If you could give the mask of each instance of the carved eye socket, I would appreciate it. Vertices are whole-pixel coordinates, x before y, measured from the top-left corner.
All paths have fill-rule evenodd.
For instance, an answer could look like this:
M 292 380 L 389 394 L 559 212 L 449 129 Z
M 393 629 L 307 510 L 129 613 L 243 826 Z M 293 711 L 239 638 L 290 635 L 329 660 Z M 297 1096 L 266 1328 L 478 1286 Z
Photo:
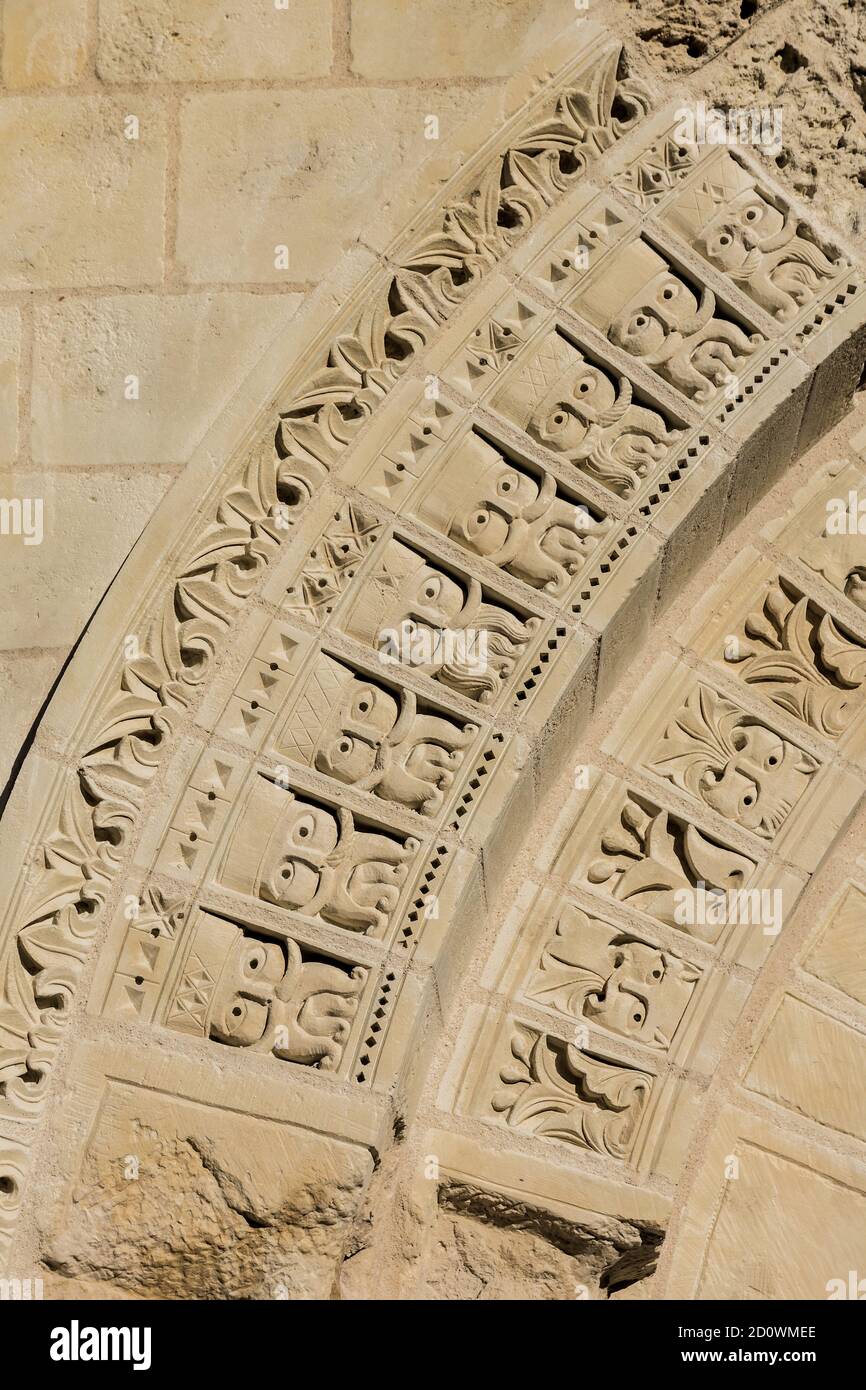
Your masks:
M 339 740 L 337 747 L 339 752 L 345 756 L 351 753 L 354 746 L 354 741 L 348 737 L 344 737 Z
M 254 953 L 249 958 L 247 962 L 247 967 L 249 971 L 254 973 L 260 970 L 264 962 L 264 955 L 259 955 Z
M 429 602 L 434 602 L 439 598 L 441 591 L 441 581 L 437 578 L 432 578 L 425 581 L 421 591 L 422 598 Z
M 732 241 L 731 235 L 727 234 L 721 234 L 718 240 L 719 245 L 722 247 L 726 247 L 730 245 Z
M 651 973 L 651 978 L 654 980 L 661 980 L 663 972 L 660 967 L 656 967 Z
M 782 755 L 780 749 L 775 749 L 767 756 L 767 765 L 770 767 L 776 767 L 780 765 L 782 761 Z
M 280 877 L 285 882 L 291 882 L 294 877 L 294 865 L 290 863 L 283 867 Z
M 315 820 L 313 816 L 309 815 L 302 815 L 295 824 L 294 831 L 295 838 L 302 841 L 310 839 L 313 837 L 315 829 Z
M 677 287 L 668 283 L 662 290 L 662 300 L 669 301 L 674 298 L 677 292 Z
M 517 488 L 519 479 L 515 473 L 509 473 L 500 480 L 498 487 L 498 492 L 503 495 L 507 495 L 513 493 Z
M 743 806 L 749 807 L 753 805 L 755 799 L 753 794 L 749 793 L 743 797 Z
M 643 314 L 636 314 L 629 323 L 629 332 L 637 332 L 641 331 L 647 327 L 649 323 L 648 317 Z
M 753 206 L 745 210 L 745 220 L 749 222 L 753 222 L 759 218 L 759 209 Z
M 638 1003 L 637 1002 L 631 1016 L 631 1021 L 636 1025 L 640 1025 L 644 1022 L 646 1014 L 643 1006 Z

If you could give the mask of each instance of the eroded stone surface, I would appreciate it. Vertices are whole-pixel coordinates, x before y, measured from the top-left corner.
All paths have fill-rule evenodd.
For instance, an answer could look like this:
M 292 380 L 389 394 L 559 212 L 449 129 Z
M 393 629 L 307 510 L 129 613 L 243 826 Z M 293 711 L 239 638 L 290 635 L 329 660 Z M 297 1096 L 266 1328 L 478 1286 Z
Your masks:
M 748 158 L 680 140 L 675 115 L 620 44 L 581 19 L 557 54 L 501 101 L 494 93 L 473 148 L 424 172 L 398 235 L 396 171 L 418 163 L 432 116 L 430 88 L 364 87 L 349 70 L 362 51 L 337 42 L 333 91 L 254 86 L 277 9 L 241 53 L 235 20 L 179 4 L 172 48 L 153 43 L 167 7 L 104 6 L 96 72 L 148 82 L 237 79 L 240 86 L 179 92 L 167 108 L 136 91 L 149 140 L 165 115 L 162 154 L 111 128 L 116 103 L 91 93 L 63 98 L 79 132 L 44 184 L 73 156 L 85 110 L 103 112 L 107 203 L 128 175 L 130 217 L 149 173 L 163 219 L 136 264 L 118 259 L 117 277 L 146 291 L 22 307 L 26 359 L 35 330 L 36 383 L 22 433 L 28 464 L 7 487 L 46 501 L 47 548 L 26 547 L 7 497 L 3 543 L 11 598 L 34 576 L 56 597 L 46 627 L 61 648 L 80 534 L 89 537 L 91 606 L 103 561 L 135 538 L 141 493 L 123 497 L 119 459 L 185 458 L 216 407 L 200 298 L 184 281 L 246 284 L 247 292 L 215 291 L 225 376 L 281 329 L 269 366 L 214 428 L 87 633 L 10 799 L 0 863 L 8 877 L 0 1022 L 0 1254 L 49 1269 L 53 1296 L 107 1284 L 135 1297 L 662 1298 L 669 1279 L 696 1288 L 712 1219 L 729 1276 L 752 1297 L 798 1296 L 804 1278 L 741 1269 L 742 1198 L 720 1205 L 720 1148 L 743 1150 L 755 1113 L 772 1112 L 765 1152 L 782 1170 L 797 1139 L 816 1183 L 860 1194 L 862 999 L 836 945 L 824 959 L 805 955 L 806 916 L 838 865 L 866 787 L 866 628 L 856 602 L 856 547 L 829 564 L 814 509 L 839 474 L 816 457 L 817 491 L 760 498 L 849 404 L 864 362 L 861 274 Z M 365 251 L 295 327 L 293 296 L 254 302 L 279 276 L 318 277 L 358 238 L 365 210 L 378 216 Z M 100 404 L 124 355 L 144 364 L 122 428 Z M 463 82 L 435 91 L 442 125 L 482 109 L 478 91 Z M 91 286 L 74 217 L 56 263 L 77 286 Z M 697 1175 L 673 1254 L 654 1267 L 672 1209 Z M 755 1260 L 779 1264 L 772 1221 L 762 1209 Z M 746 1108 L 742 1127 L 718 1119 L 724 1099 Z M 425 59 L 466 69 L 468 47 Z M 27 258 L 9 271 L 16 291 L 36 272 Z M 148 386 L 172 418 L 149 415 Z

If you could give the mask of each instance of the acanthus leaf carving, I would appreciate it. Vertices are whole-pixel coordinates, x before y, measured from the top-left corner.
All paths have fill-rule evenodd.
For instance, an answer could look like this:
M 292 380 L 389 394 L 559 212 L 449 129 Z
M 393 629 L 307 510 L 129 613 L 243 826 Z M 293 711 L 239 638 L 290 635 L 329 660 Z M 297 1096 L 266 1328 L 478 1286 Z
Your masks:
M 587 1019 L 616 1033 L 655 1048 L 669 1048 L 700 974 L 696 968 L 671 953 L 625 933 L 567 903 L 559 914 L 553 936 L 548 939 L 529 986 L 530 997 L 560 1010 L 574 1020 Z
M 725 659 L 737 667 L 740 679 L 764 692 L 770 700 L 827 738 L 839 739 L 862 706 L 862 698 L 854 698 L 866 679 L 866 647 L 841 627 L 807 597 L 787 588 L 781 580 L 770 585 L 760 610 L 751 612 L 743 624 L 746 639 L 726 644 Z
M 651 1075 L 632 1068 L 610 1063 L 518 1024 L 511 1037 L 512 1063 L 505 1066 L 499 1076 L 504 1086 L 495 1092 L 490 1102 L 494 1111 L 503 1116 L 509 1125 L 530 1133 L 556 1139 L 624 1160 L 632 1150 L 636 1129 L 652 1085 Z
M 766 839 L 774 838 L 820 765 L 815 758 L 702 683 L 690 693 L 682 710 L 668 727 L 648 767 L 691 793 L 728 819 Z
M 645 806 L 630 793 L 624 803 L 616 827 L 602 836 L 603 857 L 592 862 L 586 872 L 591 884 L 602 884 L 614 898 L 651 915 L 672 926 L 683 927 L 702 939 L 713 941 L 718 937 L 721 923 L 711 920 L 690 922 L 680 910 L 683 893 L 690 893 L 699 886 L 727 893 L 739 892 L 755 868 L 754 860 L 715 841 L 694 826 L 657 807 Z

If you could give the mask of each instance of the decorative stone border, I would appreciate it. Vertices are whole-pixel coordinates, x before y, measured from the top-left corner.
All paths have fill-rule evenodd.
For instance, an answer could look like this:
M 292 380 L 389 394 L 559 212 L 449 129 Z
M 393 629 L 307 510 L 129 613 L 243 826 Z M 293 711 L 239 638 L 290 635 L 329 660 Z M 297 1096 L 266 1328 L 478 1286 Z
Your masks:
M 657 603 L 669 599 L 698 561 L 707 534 L 724 535 L 794 456 L 844 409 L 862 371 L 865 291 L 845 257 L 827 254 L 804 222 L 795 224 L 786 260 L 767 250 L 749 279 L 728 272 L 707 241 L 709 223 L 743 197 L 794 223 L 788 202 L 738 154 L 671 147 L 672 112 L 649 116 L 649 91 L 629 74 L 620 47 L 587 24 L 583 46 L 390 247 L 335 323 L 316 332 L 263 429 L 257 427 L 218 476 L 208 476 L 208 454 L 155 521 L 54 699 L 6 816 L 4 864 L 24 865 L 5 917 L 0 1047 L 5 1239 L 20 1197 L 20 1170 L 84 981 L 90 1013 L 123 1022 L 133 1040 L 153 1025 L 186 1036 L 193 1056 L 230 1041 L 254 1045 L 248 1066 L 326 1069 L 333 1124 L 350 1087 L 411 1096 L 419 1077 L 415 1045 L 448 1002 L 459 961 L 470 947 L 479 862 L 489 897 L 544 781 L 649 629 Z M 593 1060 L 568 1057 L 583 1094 L 579 1141 L 624 1161 L 646 1142 L 644 1120 L 609 1129 L 609 1114 L 653 1110 L 651 1072 L 601 1077 Z M 492 655 L 480 673 L 464 658 L 385 665 L 376 649 L 407 618 L 419 628 L 483 632 Z M 242 954 L 249 968 L 270 970 L 261 1025 L 219 1012 L 227 981 Z M 651 801 L 637 788 L 641 814 L 694 838 L 689 799 Z M 522 1022 L 517 1057 L 534 1085 L 546 1037 Z M 765 862 L 751 841 L 731 850 L 743 872 Z M 491 542 L 473 529 L 480 513 L 500 531 Z M 353 736 L 376 755 L 358 772 Z M 808 262 L 807 290 L 785 273 Z M 594 1098 L 618 1088 L 605 1116 Z

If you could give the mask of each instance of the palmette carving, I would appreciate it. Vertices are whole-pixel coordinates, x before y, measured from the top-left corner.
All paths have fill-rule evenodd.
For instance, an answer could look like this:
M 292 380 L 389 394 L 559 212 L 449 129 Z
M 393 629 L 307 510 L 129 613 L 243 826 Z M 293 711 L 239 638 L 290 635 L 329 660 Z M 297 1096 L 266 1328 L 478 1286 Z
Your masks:
M 258 778 L 246 805 L 221 871 L 221 881 L 229 887 L 289 909 L 354 931 L 383 930 L 392 921 L 408 872 L 408 863 L 419 848 L 418 839 L 358 828 L 351 810 L 323 805 Z
M 833 618 L 780 580 L 770 586 L 760 611 L 753 611 L 744 622 L 744 636 L 726 644 L 724 658 L 736 668 L 738 676 L 786 711 L 829 738 L 837 739 L 844 733 L 863 705 L 861 690 L 866 677 L 866 647 L 836 623 Z
M 831 282 L 841 267 L 830 261 L 813 240 L 802 234 L 802 223 L 792 211 L 760 192 L 756 180 L 726 152 L 705 179 L 691 186 L 674 201 L 666 217 L 710 263 L 725 274 L 767 312 L 783 323 L 789 322 Z
M 535 1135 L 556 1139 L 620 1159 L 629 1157 L 636 1130 L 652 1085 L 652 1077 L 640 1071 L 606 1062 L 559 1041 L 518 1024 L 511 1037 L 512 1061 L 499 1072 L 503 1085 L 491 1098 L 492 1109 L 503 1117 L 509 1125 Z
M 630 382 L 624 377 L 617 378 L 591 362 L 563 335 L 552 330 L 515 377 L 498 392 L 494 402 L 497 409 L 537 441 L 620 496 L 631 497 L 645 478 L 653 476 L 683 431 L 669 427 L 660 412 L 635 404 Z
M 444 244 L 439 252 L 420 244 L 404 255 L 405 271 L 380 281 L 352 329 L 341 331 L 280 412 L 273 453 L 268 449 L 252 458 L 242 483 L 222 495 L 157 609 L 136 639 L 140 651 L 123 662 L 114 692 L 92 727 L 57 814 L 62 827 L 51 836 L 1 963 L 5 982 L 0 1009 L 0 1096 L 31 1113 L 41 1108 L 45 1077 L 56 1045 L 58 1009 L 39 994 L 44 971 L 28 967 L 24 933 L 52 931 L 57 937 L 56 953 L 67 961 L 72 991 L 94 935 L 107 884 L 122 860 L 128 832 L 138 817 L 138 793 L 152 779 L 170 743 L 177 719 L 206 679 L 229 626 L 290 531 L 296 515 L 442 318 L 460 301 L 475 278 L 472 255 L 481 271 L 503 253 L 538 212 L 557 200 L 590 153 L 604 149 L 630 128 L 649 105 L 640 82 L 621 78 L 622 45 L 612 43 L 551 100 L 547 112 L 532 115 L 507 152 L 491 160 L 451 217 L 443 211 Z M 105 767 L 129 783 L 128 801 L 101 791 L 100 770 Z M 62 826 L 64 822 L 77 828 L 70 842 Z M 467 246 L 451 241 L 455 225 Z M 487 227 L 499 232 L 484 245 Z
M 176 1030 L 213 1039 L 226 1045 L 267 1053 L 288 1061 L 332 1071 L 339 1065 L 366 977 L 366 969 L 319 959 L 294 939 L 262 939 L 224 919 L 203 912 L 197 925 L 185 969 L 167 1013 L 166 1024 Z
M 621 1035 L 655 1048 L 669 1048 L 700 974 L 696 968 L 666 950 L 659 949 L 615 929 L 568 903 L 559 916 L 554 934 L 546 944 L 528 990 L 529 996 L 576 1019 L 588 1020 Z
M 681 909 L 683 892 L 689 894 L 698 887 L 728 893 L 739 892 L 756 866 L 752 859 L 714 841 L 695 827 L 660 809 L 646 806 L 629 794 L 622 808 L 617 826 L 603 835 L 601 845 L 603 855 L 587 867 L 588 882 L 602 885 L 614 898 L 707 941 L 716 941 L 722 926 L 717 921 L 687 920 Z
M 768 840 L 774 837 L 802 795 L 819 766 L 816 759 L 708 687 L 700 685 L 691 692 L 683 709 L 668 727 L 656 753 L 647 766 L 699 798 L 728 819 Z
M 610 341 L 657 372 L 662 378 L 699 404 L 709 402 L 719 388 L 741 373 L 757 349 L 766 341 L 759 332 L 749 333 L 722 311 L 712 290 L 702 286 L 699 293 L 645 241 L 637 240 L 618 249 L 588 290 L 581 292 L 581 310 L 608 335 Z
M 464 575 L 458 578 L 401 541 L 393 539 L 387 544 L 344 626 L 351 635 L 380 650 L 386 659 L 405 663 L 456 692 L 481 703 L 490 703 L 505 686 L 539 621 L 537 617 L 523 618 L 500 602 L 489 599 L 478 580 Z
M 417 699 L 411 689 L 393 690 L 323 653 L 317 656 L 301 690 L 295 706 L 275 740 L 276 751 L 356 788 L 425 815 L 437 814 L 479 726 L 419 710 Z
M 532 586 L 553 594 L 561 594 L 609 529 L 610 521 L 594 514 L 589 507 L 566 500 L 549 474 L 540 479 L 508 458 L 474 432 L 463 441 L 443 467 L 435 489 L 419 507 L 419 516 L 468 550 Z

